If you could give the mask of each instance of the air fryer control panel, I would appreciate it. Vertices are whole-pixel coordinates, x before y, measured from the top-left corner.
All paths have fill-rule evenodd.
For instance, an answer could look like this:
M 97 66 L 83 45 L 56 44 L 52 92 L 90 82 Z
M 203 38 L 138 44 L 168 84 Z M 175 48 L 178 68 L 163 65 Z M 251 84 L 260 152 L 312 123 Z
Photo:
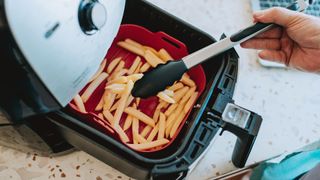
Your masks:
M 97 70 L 116 34 L 120 25 L 124 9 L 125 0 L 83 0 L 81 1 L 67 0 L 45 1 L 41 0 L 4 0 L 4 9 L 7 22 L 14 39 L 26 62 L 32 69 L 49 91 L 62 107 L 66 106 L 78 92 L 82 89 Z M 84 16 L 80 18 L 79 19 L 79 14 Z M 81 18 L 82 23 L 78 22 Z

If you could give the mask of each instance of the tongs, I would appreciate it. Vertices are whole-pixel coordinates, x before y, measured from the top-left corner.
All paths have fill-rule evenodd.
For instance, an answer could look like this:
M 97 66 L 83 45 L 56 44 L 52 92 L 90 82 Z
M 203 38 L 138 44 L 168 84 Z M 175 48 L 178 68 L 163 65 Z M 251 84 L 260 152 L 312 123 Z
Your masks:
M 184 73 L 191 68 L 206 61 L 207 60 L 212 57 L 220 54 L 249 39 L 257 35 L 270 29 L 277 25 L 270 23 L 257 23 L 240 31 L 230 36 L 204 48 L 185 57 L 180 60 L 168 61 L 168 63 L 159 65 L 154 69 L 146 73 L 143 78 L 136 82 L 132 91 L 132 95 L 136 97 L 146 98 L 155 95 L 181 78 Z M 311 0 L 297 0 L 289 6 L 288 5 L 287 9 L 300 12 L 304 11 L 313 1 Z

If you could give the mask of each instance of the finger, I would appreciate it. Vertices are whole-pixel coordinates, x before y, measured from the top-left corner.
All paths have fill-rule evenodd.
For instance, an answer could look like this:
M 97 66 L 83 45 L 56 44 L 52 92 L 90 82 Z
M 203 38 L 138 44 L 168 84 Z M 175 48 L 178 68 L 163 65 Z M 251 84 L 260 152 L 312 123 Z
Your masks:
M 286 64 L 286 56 L 284 52 L 283 51 L 269 50 L 264 50 L 260 52 L 259 55 L 260 58 L 266 60 L 277 62 L 284 64 Z
M 301 14 L 284 8 L 274 7 L 276 8 L 272 8 L 254 13 L 254 15 L 253 16 L 255 21 L 266 23 L 274 23 L 282 26 L 287 27 L 298 18 L 302 15 Z
M 255 39 L 251 39 L 243 43 L 241 43 L 241 45 L 243 48 L 254 49 L 262 49 L 279 50 L 281 48 L 281 44 L 279 39 L 261 39 L 253 38 Z
M 280 38 L 282 35 L 282 28 L 280 27 L 276 27 L 274 28 L 273 28 L 267 31 L 256 36 L 255 38 Z

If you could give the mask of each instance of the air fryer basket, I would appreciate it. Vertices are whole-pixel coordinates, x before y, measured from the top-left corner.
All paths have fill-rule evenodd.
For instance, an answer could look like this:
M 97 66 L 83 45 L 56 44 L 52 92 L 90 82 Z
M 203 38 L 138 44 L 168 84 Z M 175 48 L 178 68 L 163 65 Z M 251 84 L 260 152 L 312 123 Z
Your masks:
M 251 112 L 249 127 L 247 131 L 239 129 L 222 120 L 221 116 L 227 104 L 231 102 L 237 77 L 237 67 L 238 55 L 232 48 L 231 50 L 206 62 L 203 66 L 206 74 L 207 80 L 206 89 L 196 103 L 202 105 L 193 110 L 180 133 L 171 146 L 160 152 L 148 154 L 140 154 L 132 150 L 96 129 L 86 124 L 74 114 L 72 114 L 65 110 L 49 114 L 48 119 L 55 123 L 64 138 L 72 145 L 87 152 L 122 172 L 134 178 L 141 179 L 161 179 L 165 178 L 174 179 L 178 177 L 185 177 L 191 164 L 197 160 L 199 156 L 203 153 L 221 127 L 226 130 L 230 130 L 237 135 L 242 137 L 237 143 L 238 150 L 234 152 L 233 161 L 237 166 L 243 166 L 248 156 L 255 138 L 257 134 L 257 130 L 261 122 L 261 117 Z M 127 1 L 123 24 L 137 24 L 155 32 L 162 31 L 168 34 L 186 44 L 190 53 L 198 50 L 216 41 L 213 38 L 197 29 L 142 0 L 131 0 Z

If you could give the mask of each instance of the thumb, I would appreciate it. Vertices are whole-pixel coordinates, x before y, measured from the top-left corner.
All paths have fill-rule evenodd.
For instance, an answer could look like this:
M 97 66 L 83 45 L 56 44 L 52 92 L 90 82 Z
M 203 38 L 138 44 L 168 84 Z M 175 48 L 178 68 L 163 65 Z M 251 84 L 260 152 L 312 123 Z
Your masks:
M 280 25 L 284 27 L 287 27 L 300 17 L 300 13 L 283 8 L 275 7 L 276 8 L 272 8 L 254 13 L 253 17 L 255 22 L 270 23 L 274 23 Z

